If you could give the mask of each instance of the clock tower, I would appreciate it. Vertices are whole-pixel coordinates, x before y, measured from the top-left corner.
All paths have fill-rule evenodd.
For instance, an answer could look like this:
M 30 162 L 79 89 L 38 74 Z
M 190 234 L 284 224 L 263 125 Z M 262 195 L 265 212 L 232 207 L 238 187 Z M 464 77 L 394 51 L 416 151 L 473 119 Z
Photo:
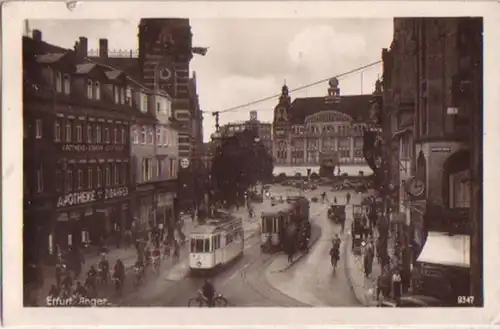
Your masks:
M 188 91 L 189 75 L 189 66 L 192 55 L 192 34 L 189 19 L 170 18 L 168 19 L 141 19 L 139 26 L 139 61 L 144 84 L 149 88 L 153 89 L 157 88 L 166 92 L 174 99 L 174 112 L 177 103 L 181 100 L 184 104 L 189 97 Z

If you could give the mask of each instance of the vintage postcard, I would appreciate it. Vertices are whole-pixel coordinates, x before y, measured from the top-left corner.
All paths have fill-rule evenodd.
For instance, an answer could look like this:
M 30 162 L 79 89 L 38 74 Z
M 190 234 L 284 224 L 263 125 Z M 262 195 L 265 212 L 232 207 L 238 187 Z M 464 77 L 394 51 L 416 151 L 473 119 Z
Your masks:
M 2 7 L 3 127 L 3 296 L 6 324 L 158 325 L 177 324 L 389 325 L 412 324 L 493 324 L 500 309 L 498 243 L 499 228 L 495 213 L 497 199 L 500 119 L 498 112 L 499 32 L 498 6 L 493 3 L 332 3 L 324 2 L 216 3 L 83 2 L 68 7 L 62 3 L 8 3 Z

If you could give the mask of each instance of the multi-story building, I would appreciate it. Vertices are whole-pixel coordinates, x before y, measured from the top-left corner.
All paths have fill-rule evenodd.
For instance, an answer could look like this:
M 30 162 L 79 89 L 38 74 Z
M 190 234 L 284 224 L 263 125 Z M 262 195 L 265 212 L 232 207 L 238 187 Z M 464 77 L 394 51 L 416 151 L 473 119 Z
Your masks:
M 38 261 L 45 259 L 53 260 L 58 253 L 73 245 L 82 246 L 98 243 L 102 239 L 115 238 L 119 240 L 124 227 L 130 226 L 130 196 L 129 161 L 130 153 L 129 130 L 134 108 L 131 102 L 127 102 L 120 91 L 129 89 L 127 77 L 123 72 L 88 61 L 86 55 L 87 40 L 81 37 L 74 50 L 68 50 L 42 42 L 42 32 L 35 30 L 32 38 L 23 37 L 24 73 L 24 88 L 23 111 L 25 130 L 24 159 L 24 238 L 33 241 L 36 247 L 24 249 L 38 254 L 32 256 Z
M 368 174 L 370 169 L 366 166 L 363 154 L 363 130 L 366 126 L 366 121 L 372 95 L 357 95 L 341 96 L 338 86 L 338 80 L 334 78 L 330 82 L 329 95 L 325 97 L 319 97 L 297 98 L 292 102 L 286 85 L 283 86 L 279 102 L 274 111 L 272 149 L 276 173 L 285 173 L 291 169 L 297 172 L 306 173 L 308 168 L 313 172 L 318 172 L 321 164 L 321 159 L 327 159 L 330 163 L 333 157 L 344 172 L 349 172 L 349 167 L 355 167 L 356 175 L 360 169 Z
M 135 184 L 135 195 L 133 209 L 135 222 L 134 231 L 144 231 L 157 224 L 167 224 L 173 216 L 174 199 L 178 188 L 176 183 L 178 167 L 177 133 L 175 124 L 171 120 L 171 101 L 169 96 L 161 91 L 152 91 L 138 84 L 142 91 L 137 94 L 141 101 L 134 117 L 131 128 L 131 147 L 132 179 Z
M 250 111 L 250 115 L 249 120 L 245 121 L 237 122 L 231 122 L 224 125 L 220 128 L 220 133 L 224 136 L 228 136 L 240 131 L 251 130 L 255 132 L 260 140 L 266 147 L 270 154 L 272 151 L 272 123 L 263 122 L 259 121 L 257 111 Z
M 471 142 L 471 136 L 481 136 L 482 44 L 482 19 L 468 18 L 406 18 L 394 20 L 395 33 L 391 49 L 383 51 L 384 69 L 384 105 L 386 113 L 384 119 L 391 118 L 390 129 L 399 149 L 397 160 L 391 168 L 400 187 L 397 211 L 410 227 L 410 235 L 406 242 L 413 246 L 412 265 L 418 265 L 417 278 L 413 291 L 434 295 L 451 303 L 455 302 L 458 295 L 471 295 L 469 279 L 481 283 L 481 212 L 481 192 L 471 195 L 473 185 L 482 183 L 480 179 L 475 182 L 472 177 L 481 177 L 480 163 L 481 145 L 480 141 Z M 473 291 L 481 297 L 477 287 Z
M 178 121 L 178 133 L 179 163 L 190 164 L 185 168 L 179 166 L 179 199 L 190 204 L 194 201 L 197 189 L 196 178 L 200 175 L 196 171 L 198 167 L 199 157 L 197 153 L 203 142 L 202 129 L 202 114 L 198 102 L 198 96 L 196 92 L 196 76 L 190 77 L 189 70 L 190 61 L 194 53 L 204 54 L 205 49 L 192 47 L 192 35 L 189 19 L 174 19 L 141 19 L 138 29 L 139 49 L 137 58 L 134 51 L 116 54 L 108 53 L 108 43 L 106 39 L 100 40 L 100 49 L 91 53 L 100 55 L 91 57 L 95 62 L 104 63 L 122 69 L 141 83 L 151 90 L 160 89 L 172 97 L 172 120 Z

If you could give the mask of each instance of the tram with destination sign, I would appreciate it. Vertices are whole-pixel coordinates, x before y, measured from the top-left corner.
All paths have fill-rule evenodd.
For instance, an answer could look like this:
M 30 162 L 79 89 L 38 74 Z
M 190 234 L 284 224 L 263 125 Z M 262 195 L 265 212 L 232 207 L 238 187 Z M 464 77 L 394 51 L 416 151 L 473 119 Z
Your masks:
M 214 216 L 208 219 L 201 225 L 196 226 L 190 233 L 190 244 L 189 265 L 192 272 L 208 272 L 223 267 L 243 255 L 244 245 L 244 232 L 241 218 L 236 217 L 227 212 L 217 211 Z

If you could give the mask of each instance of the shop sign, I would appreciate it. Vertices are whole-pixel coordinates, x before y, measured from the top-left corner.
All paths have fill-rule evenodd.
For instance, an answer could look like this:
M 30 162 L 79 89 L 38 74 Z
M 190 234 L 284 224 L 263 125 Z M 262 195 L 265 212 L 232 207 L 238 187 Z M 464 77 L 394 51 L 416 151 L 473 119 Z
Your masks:
M 62 196 L 61 195 L 58 199 L 57 205 L 57 208 L 70 206 L 79 205 L 90 203 L 96 201 L 96 191 L 90 191 L 86 192 L 80 192 L 70 193 L 66 195 Z
M 125 149 L 123 145 L 97 145 L 75 144 L 62 144 L 61 149 L 64 152 L 79 152 L 83 153 L 88 152 L 121 152 Z
M 105 189 L 105 194 L 104 199 L 107 200 L 115 198 L 124 197 L 128 195 L 128 188 L 126 187 L 121 187 L 119 188 L 109 188 Z
M 169 206 L 173 204 L 173 195 L 171 194 L 159 194 L 157 197 L 157 207 L 164 207 Z
M 451 147 L 433 147 L 432 149 L 431 147 L 431 152 L 434 152 L 439 153 L 437 152 L 447 153 L 451 152 Z

